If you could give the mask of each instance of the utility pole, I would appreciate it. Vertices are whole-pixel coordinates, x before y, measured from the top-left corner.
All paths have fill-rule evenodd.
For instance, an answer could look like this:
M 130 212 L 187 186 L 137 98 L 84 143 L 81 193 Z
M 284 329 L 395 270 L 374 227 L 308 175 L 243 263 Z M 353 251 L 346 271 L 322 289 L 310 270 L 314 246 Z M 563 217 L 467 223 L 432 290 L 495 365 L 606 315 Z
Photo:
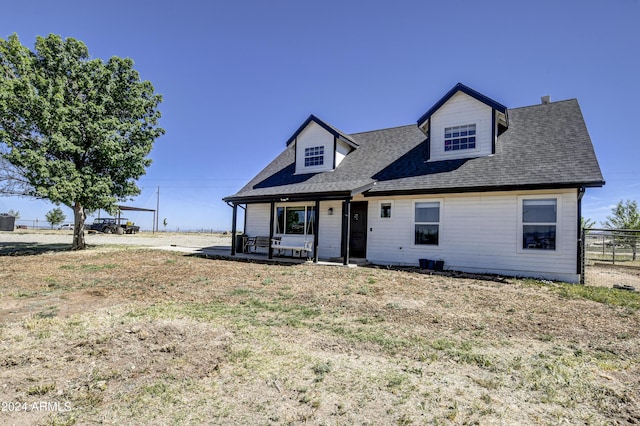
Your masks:
M 158 229 L 159 210 L 160 190 L 160 186 L 158 186 L 157 189 L 157 200 L 156 211 L 156 215 L 155 232 L 158 232 L 159 227 Z

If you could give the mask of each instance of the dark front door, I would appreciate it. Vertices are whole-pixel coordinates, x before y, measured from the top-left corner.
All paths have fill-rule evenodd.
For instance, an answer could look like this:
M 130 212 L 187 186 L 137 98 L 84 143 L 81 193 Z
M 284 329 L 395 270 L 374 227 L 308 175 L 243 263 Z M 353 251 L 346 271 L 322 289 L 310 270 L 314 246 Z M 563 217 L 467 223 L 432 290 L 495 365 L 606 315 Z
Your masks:
M 351 203 L 350 212 L 350 257 L 362 258 L 366 258 L 367 217 L 368 202 L 355 202 Z

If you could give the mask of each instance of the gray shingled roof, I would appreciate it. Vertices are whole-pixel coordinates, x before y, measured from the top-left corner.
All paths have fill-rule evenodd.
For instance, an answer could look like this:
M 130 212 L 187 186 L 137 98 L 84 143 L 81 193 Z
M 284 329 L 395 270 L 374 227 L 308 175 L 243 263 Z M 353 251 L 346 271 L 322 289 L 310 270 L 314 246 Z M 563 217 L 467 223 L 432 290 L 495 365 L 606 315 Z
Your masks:
M 578 102 L 570 100 L 513 109 L 509 109 L 509 128 L 497 138 L 495 155 L 468 159 L 426 162 L 428 141 L 416 125 L 352 134 L 351 138 L 360 146 L 351 152 L 334 171 L 295 176 L 294 144 L 289 145 L 283 152 L 235 195 L 226 197 L 225 201 L 247 202 L 283 198 L 298 198 L 343 197 L 367 185 L 375 184 L 364 195 L 378 195 L 486 191 L 526 188 L 562 188 L 588 186 L 602 186 L 604 182 Z

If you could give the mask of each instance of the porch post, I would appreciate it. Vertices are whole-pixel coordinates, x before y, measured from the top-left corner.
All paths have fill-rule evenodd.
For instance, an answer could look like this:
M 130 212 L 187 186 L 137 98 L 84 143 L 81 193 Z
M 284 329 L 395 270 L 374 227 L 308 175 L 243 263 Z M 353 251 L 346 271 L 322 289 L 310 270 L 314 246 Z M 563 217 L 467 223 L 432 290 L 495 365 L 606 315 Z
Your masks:
M 318 254 L 319 238 L 318 234 L 319 226 L 319 218 L 320 200 L 316 200 L 315 204 L 314 219 L 314 227 L 313 231 L 314 235 L 314 257 L 313 259 L 314 263 L 318 263 Z
M 350 247 L 349 249 L 350 243 L 350 198 L 344 201 L 342 209 L 343 210 L 342 233 L 342 240 L 344 245 L 343 250 L 343 265 L 349 265 Z
M 268 255 L 268 259 L 273 259 L 273 250 L 271 242 L 273 238 L 274 234 L 274 229 L 275 201 L 272 200 L 270 204 L 270 212 L 269 233 L 269 242 Z
M 585 240 L 586 234 L 585 229 L 582 228 L 582 199 L 585 193 L 586 189 L 585 187 L 580 187 L 577 192 L 577 231 L 578 236 L 577 253 L 577 274 L 579 274 L 579 278 L 580 284 L 585 284 L 585 271 L 584 267 L 585 253 L 584 251 L 585 247 Z
M 237 203 L 233 203 L 232 224 L 232 229 L 231 234 L 232 232 L 231 254 L 233 256 L 235 256 L 237 248 L 236 245 L 237 220 Z

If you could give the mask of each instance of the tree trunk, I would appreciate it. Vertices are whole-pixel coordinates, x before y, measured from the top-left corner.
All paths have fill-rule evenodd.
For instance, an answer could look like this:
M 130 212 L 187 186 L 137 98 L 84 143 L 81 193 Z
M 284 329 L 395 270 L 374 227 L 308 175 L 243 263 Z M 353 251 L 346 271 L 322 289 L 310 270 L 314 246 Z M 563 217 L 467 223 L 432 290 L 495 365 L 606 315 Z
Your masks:
M 86 215 L 83 206 L 79 203 L 75 203 L 73 208 L 74 212 L 74 224 L 73 243 L 72 250 L 81 250 L 86 249 L 84 234 L 84 224 L 86 219 Z

